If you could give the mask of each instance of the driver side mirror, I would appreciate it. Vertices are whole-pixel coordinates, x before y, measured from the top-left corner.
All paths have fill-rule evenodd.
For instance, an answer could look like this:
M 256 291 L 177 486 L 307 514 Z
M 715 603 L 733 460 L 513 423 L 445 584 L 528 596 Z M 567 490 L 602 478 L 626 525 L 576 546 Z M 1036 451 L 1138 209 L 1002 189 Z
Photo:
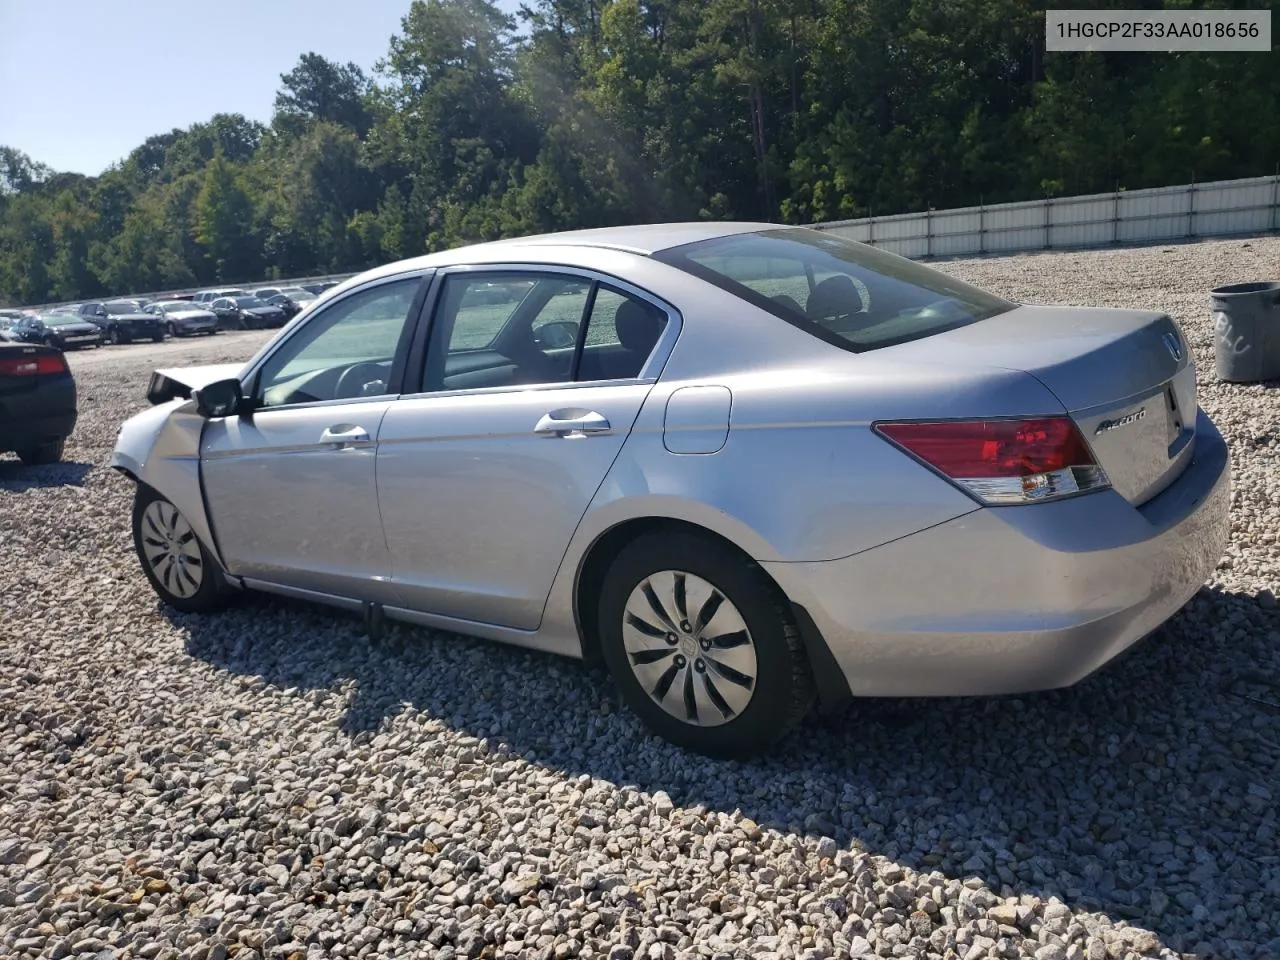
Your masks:
M 579 324 L 568 321 L 552 321 L 541 326 L 534 332 L 536 344 L 542 349 L 561 349 L 574 346 L 577 340 Z
M 195 401 L 198 414 L 207 419 L 231 416 L 241 411 L 244 399 L 242 385 L 239 379 L 231 378 L 214 382 L 192 392 L 191 397 Z

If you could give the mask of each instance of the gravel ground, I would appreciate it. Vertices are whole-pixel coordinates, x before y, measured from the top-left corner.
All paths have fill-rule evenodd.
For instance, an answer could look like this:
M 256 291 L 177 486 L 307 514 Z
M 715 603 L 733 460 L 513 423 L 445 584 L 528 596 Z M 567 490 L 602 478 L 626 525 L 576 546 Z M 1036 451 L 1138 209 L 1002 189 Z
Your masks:
M 1040 960 L 1143 956 L 1280 957 L 1280 857 L 1276 805 L 1280 715 L 1259 701 L 1276 694 L 1260 681 L 1236 696 L 1227 685 L 1247 676 L 1280 677 L 1276 534 L 1280 529 L 1280 394 L 1266 388 L 1213 383 L 1208 287 L 1280 274 L 1278 238 L 1146 249 L 948 262 L 943 269 L 1020 299 L 1164 308 L 1184 323 L 1202 369 L 1202 402 L 1231 440 L 1236 478 L 1233 543 L 1216 576 L 1166 630 L 1075 689 L 1019 699 L 859 702 L 838 718 L 811 721 L 767 759 L 725 764 L 684 754 L 649 736 L 616 702 L 605 675 L 572 662 L 441 634 L 398 628 L 374 646 L 341 614 L 269 599 L 249 600 L 217 618 L 187 618 L 159 608 L 130 551 L 127 521 L 132 486 L 103 467 L 121 420 L 138 409 L 152 364 L 243 359 L 265 333 L 73 356 L 83 396 L 81 423 L 61 467 L 0 468 L 0 956 L 189 958 L 472 957 L 1034 957 Z

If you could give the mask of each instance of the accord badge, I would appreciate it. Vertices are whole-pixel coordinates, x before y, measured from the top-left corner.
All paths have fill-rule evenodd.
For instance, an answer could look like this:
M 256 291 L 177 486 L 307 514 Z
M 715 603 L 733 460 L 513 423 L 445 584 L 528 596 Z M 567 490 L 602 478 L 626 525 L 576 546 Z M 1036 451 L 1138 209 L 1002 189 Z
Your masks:
M 1101 421 L 1095 429 L 1094 434 L 1099 435 L 1128 425 L 1138 421 L 1145 417 L 1145 407 L 1141 407 L 1138 411 L 1115 419 Z

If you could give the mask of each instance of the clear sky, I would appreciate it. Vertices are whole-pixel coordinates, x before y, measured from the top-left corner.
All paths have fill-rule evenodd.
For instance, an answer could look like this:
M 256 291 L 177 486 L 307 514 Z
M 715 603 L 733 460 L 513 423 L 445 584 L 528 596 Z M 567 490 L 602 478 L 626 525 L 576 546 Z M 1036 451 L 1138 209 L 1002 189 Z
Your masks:
M 280 76 L 295 65 L 300 55 L 311 50 L 338 62 L 353 61 L 367 70 L 384 54 L 410 4 L 407 0 L 0 0 L 0 144 L 12 146 L 57 170 L 97 174 L 152 135 L 207 119 L 217 112 L 236 113 L 268 122 Z M 518 9 L 518 0 L 498 0 L 507 13 Z

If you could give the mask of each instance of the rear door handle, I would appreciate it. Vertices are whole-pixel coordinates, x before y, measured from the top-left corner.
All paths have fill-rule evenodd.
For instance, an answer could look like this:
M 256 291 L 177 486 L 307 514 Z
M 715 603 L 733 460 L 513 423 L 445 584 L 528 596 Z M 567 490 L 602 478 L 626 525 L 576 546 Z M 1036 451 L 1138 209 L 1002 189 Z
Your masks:
M 369 442 L 370 438 L 368 431 L 358 425 L 346 424 L 340 424 L 325 429 L 320 436 L 320 444 L 333 445 L 339 449 Z
M 592 411 L 574 409 L 553 411 L 543 416 L 534 427 L 535 434 L 549 436 L 564 436 L 576 434 L 581 435 L 610 432 L 611 428 L 609 421 L 602 414 Z

